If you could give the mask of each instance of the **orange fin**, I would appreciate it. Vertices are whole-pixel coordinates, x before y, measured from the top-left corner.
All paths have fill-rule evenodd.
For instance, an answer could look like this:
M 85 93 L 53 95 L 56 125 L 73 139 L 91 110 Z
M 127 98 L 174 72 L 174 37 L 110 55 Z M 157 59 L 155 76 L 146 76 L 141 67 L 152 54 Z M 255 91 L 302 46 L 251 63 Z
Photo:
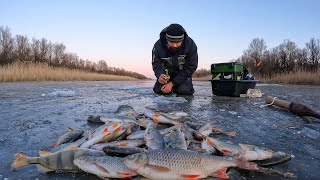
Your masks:
M 58 146 L 57 145 L 56 143 L 53 143 L 49 146 L 54 147 Z
M 29 164 L 28 159 L 29 157 L 18 153 L 14 155 L 16 159 L 14 161 L 11 166 L 12 169 L 17 169 L 17 168 L 25 166 Z
M 122 126 L 121 126 L 115 130 L 118 132 L 122 131 Z
M 211 140 L 207 139 L 207 144 L 211 146 L 215 145 L 214 144 Z
M 39 151 L 39 155 L 42 156 L 53 154 L 51 152 L 45 151 Z
M 130 143 L 127 142 L 123 142 L 117 145 L 123 147 L 129 146 L 127 145 Z
M 158 113 L 154 114 L 154 117 L 159 117 L 160 115 L 161 114 Z
M 230 153 L 231 151 L 224 149 L 222 149 L 221 152 L 226 153 Z
M 109 132 L 108 131 L 108 127 L 106 127 L 105 129 L 104 127 L 103 133 Z
M 111 127 L 114 129 L 118 128 L 119 124 L 117 123 L 116 123 Z
M 236 136 L 236 132 L 227 132 L 226 134 L 229 136 Z
M 180 176 L 184 179 L 198 179 L 200 175 L 182 175 Z
M 153 120 L 155 123 L 159 123 L 159 119 L 155 118 L 153 118 Z
M 132 176 L 132 174 L 130 173 L 121 172 L 117 172 L 118 175 L 122 178 L 131 178 Z
M 80 148 L 77 146 L 72 146 L 67 149 L 72 150 L 76 150 Z
M 219 170 L 214 173 L 213 177 L 216 177 L 222 179 L 228 179 L 229 177 L 226 173 L 227 168 L 223 168 Z

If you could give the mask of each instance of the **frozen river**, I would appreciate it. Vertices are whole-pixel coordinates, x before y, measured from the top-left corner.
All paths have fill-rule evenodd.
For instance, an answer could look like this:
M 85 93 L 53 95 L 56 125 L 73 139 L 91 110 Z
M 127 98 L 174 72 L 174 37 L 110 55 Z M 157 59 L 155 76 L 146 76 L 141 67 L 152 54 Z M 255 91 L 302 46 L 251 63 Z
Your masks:
M 294 173 L 300 179 L 318 179 L 320 175 L 320 120 L 303 117 L 298 117 L 285 110 L 274 107 L 259 108 L 253 103 L 264 103 L 264 98 L 245 98 L 221 97 L 212 95 L 210 82 L 194 82 L 195 90 L 194 96 L 183 97 L 171 96 L 159 96 L 154 94 L 152 90 L 154 81 L 109 82 L 93 82 L 52 82 L 30 83 L 0 83 L 0 147 L 1 151 L 0 162 L 0 179 L 99 179 L 95 176 L 83 173 L 77 174 L 67 173 L 63 174 L 57 173 L 41 174 L 33 164 L 14 171 L 9 170 L 16 152 L 30 156 L 38 156 L 38 150 L 50 150 L 50 145 L 61 135 L 66 132 L 68 127 L 75 128 L 90 129 L 96 126 L 87 123 L 86 119 L 90 115 L 111 116 L 120 105 L 130 105 L 139 113 L 143 113 L 146 107 L 160 111 L 183 111 L 189 113 L 191 117 L 189 124 L 198 127 L 206 122 L 215 121 L 217 126 L 226 131 L 237 131 L 237 137 L 227 137 L 223 140 L 235 143 L 244 143 L 262 146 L 278 151 L 282 151 L 295 156 L 292 160 L 284 164 L 273 166 L 277 170 Z M 264 93 L 264 97 L 269 95 L 301 103 L 320 113 L 320 86 L 298 86 L 258 84 L 256 87 Z M 243 174 L 248 179 L 274 179 L 274 176 L 254 174 Z

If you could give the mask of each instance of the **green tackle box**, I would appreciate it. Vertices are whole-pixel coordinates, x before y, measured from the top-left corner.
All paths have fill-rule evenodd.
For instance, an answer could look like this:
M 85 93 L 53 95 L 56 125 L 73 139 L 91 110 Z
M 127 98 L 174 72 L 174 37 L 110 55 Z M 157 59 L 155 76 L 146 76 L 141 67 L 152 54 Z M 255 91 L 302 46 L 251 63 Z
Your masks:
M 243 75 L 244 68 L 242 64 L 234 62 L 229 62 L 231 63 L 216 63 L 211 65 L 211 69 L 212 79 L 225 79 L 227 76 L 229 79 L 236 80 L 241 80 Z

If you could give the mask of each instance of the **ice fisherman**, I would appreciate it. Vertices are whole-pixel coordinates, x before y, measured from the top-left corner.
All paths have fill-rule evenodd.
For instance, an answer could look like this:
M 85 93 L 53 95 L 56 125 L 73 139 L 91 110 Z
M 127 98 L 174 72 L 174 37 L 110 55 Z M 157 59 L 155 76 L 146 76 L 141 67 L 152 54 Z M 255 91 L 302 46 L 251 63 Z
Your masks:
M 153 70 L 157 79 L 153 89 L 156 94 L 166 94 L 175 93 L 178 95 L 192 95 L 194 92 L 192 81 L 192 75 L 196 70 L 198 66 L 198 58 L 197 47 L 195 43 L 188 35 L 185 29 L 179 24 L 171 24 L 165 28 L 161 31 L 159 40 L 155 43 L 152 52 L 152 64 Z

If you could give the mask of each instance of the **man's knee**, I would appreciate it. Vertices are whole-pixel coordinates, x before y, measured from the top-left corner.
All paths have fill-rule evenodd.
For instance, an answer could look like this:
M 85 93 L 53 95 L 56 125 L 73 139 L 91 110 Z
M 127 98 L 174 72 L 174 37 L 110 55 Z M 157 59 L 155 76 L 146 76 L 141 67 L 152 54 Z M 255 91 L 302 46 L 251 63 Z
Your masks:
M 153 89 L 154 93 L 159 94 L 163 94 L 160 88 L 154 87 Z
M 194 93 L 194 89 L 192 84 L 187 84 L 189 85 L 183 84 L 182 84 L 176 88 L 174 92 L 178 95 L 192 95 Z

